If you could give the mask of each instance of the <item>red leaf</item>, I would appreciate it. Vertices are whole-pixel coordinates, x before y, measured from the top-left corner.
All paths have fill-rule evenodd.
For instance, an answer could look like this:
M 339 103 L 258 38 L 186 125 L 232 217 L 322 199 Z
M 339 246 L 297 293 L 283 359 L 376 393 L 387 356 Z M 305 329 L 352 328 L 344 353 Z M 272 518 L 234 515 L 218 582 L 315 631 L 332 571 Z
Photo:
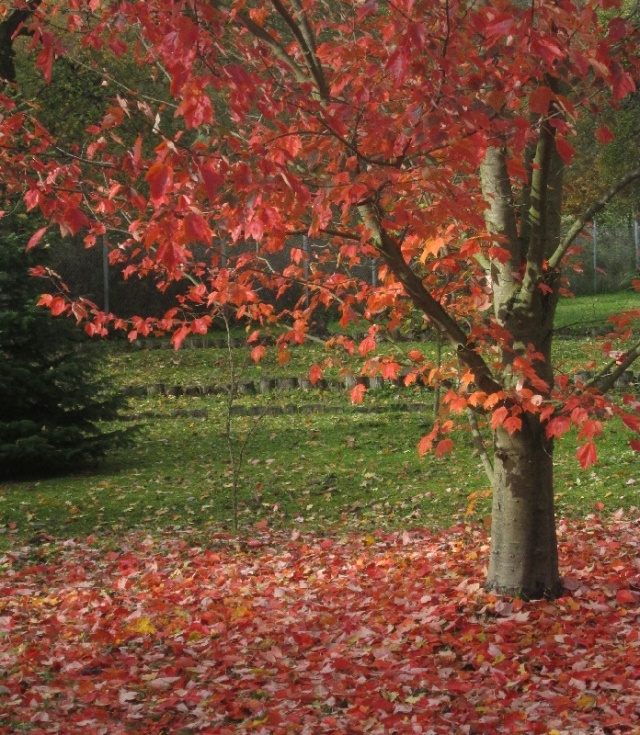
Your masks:
M 493 430 L 497 429 L 505 420 L 508 417 L 509 413 L 508 409 L 503 406 L 493 411 L 491 421 L 491 426 Z
M 376 344 L 375 338 L 368 336 L 363 339 L 359 346 L 358 350 L 360 354 L 364 356 L 371 351 L 375 350 Z
M 46 232 L 48 228 L 46 226 L 37 230 L 31 237 L 28 242 L 26 246 L 26 250 L 28 251 L 35 247 L 40 241 Z
M 174 332 L 171 339 L 171 342 L 176 350 L 179 350 L 184 340 L 187 336 L 189 332 L 188 326 L 183 325 Z
M 513 434 L 516 432 L 521 430 L 522 426 L 522 421 L 520 417 L 512 416 L 503 421 L 503 426 L 509 434 Z
M 605 124 L 596 129 L 595 134 L 596 138 L 603 144 L 607 144 L 615 140 L 615 135 L 611 131 Z
M 563 160 L 567 165 L 570 164 L 575 152 L 575 150 L 571 144 L 564 138 L 559 135 L 556 139 L 556 146 L 558 153 Z
M 636 433 L 640 433 L 640 417 L 626 413 L 621 414 L 621 418 L 624 424 L 630 429 L 636 432 Z
M 638 603 L 638 595 L 627 589 L 619 589 L 616 593 L 616 600 L 618 604 L 622 606 L 634 604 Z
M 577 448 L 576 455 L 583 470 L 586 469 L 593 464 L 597 463 L 597 451 L 594 443 L 590 441 Z
M 392 361 L 388 361 L 383 363 L 380 369 L 381 376 L 386 379 L 395 380 L 397 379 L 398 373 L 401 366 L 397 363 Z
M 619 70 L 614 76 L 612 86 L 615 101 L 618 101 L 628 94 L 631 94 L 636 91 L 636 85 L 630 73 L 626 71 Z
M 60 296 L 53 297 L 50 295 L 43 295 L 38 302 L 38 305 L 48 306 L 53 316 L 58 316 L 62 314 L 67 310 L 68 306 L 67 302 Z
M 53 34 L 49 32 L 41 33 L 42 48 L 36 59 L 36 64 L 41 71 L 47 84 L 51 83 L 54 58 L 54 38 Z
M 453 442 L 449 437 L 438 442 L 436 447 L 435 452 L 436 457 L 441 458 L 447 454 L 450 453 L 453 447 Z
M 571 427 L 571 419 L 566 416 L 559 416 L 551 419 L 547 425 L 546 430 L 546 434 L 547 438 L 561 438 Z
M 157 249 L 157 260 L 163 263 L 169 270 L 173 270 L 177 266 L 186 262 L 186 256 L 184 250 L 179 244 L 172 240 L 164 240 Z
M 184 219 L 184 225 L 185 241 L 187 244 L 194 243 L 204 243 L 211 246 L 212 238 L 212 232 L 208 224 L 204 218 L 198 214 L 190 213 Z
M 27 211 L 30 211 L 37 207 L 41 197 L 40 192 L 37 188 L 32 188 L 24 195 L 24 199 L 26 204 Z
M 531 93 L 529 100 L 529 108 L 531 112 L 546 115 L 549 111 L 550 103 L 556 99 L 556 95 L 548 86 L 540 86 Z
M 150 189 L 150 198 L 152 203 L 156 208 L 166 200 L 166 194 L 172 186 L 173 180 L 173 170 L 163 162 L 158 162 L 151 166 L 144 179 L 149 183 Z
M 200 171 L 207 195 L 211 203 L 213 203 L 217 196 L 218 192 L 224 181 L 224 177 L 213 164 L 208 164 L 201 167 Z

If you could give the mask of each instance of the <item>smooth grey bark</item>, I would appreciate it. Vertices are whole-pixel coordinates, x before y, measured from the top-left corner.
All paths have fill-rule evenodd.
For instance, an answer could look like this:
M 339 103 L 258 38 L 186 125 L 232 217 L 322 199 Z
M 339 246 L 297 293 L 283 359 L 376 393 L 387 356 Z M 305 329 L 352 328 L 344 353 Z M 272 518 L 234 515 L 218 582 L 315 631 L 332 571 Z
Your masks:
M 544 428 L 534 416 L 523 419 L 523 430 L 511 434 L 499 427 L 494 434 L 494 477 L 490 560 L 486 588 L 492 592 L 529 599 L 558 596 L 562 589 L 559 573 L 554 511 L 553 463 L 553 443 L 545 437 Z
M 551 356 L 551 343 L 558 292 L 559 273 L 545 267 L 544 261 L 557 246 L 560 235 L 560 219 L 562 199 L 562 167 L 556 151 L 553 130 L 542 121 L 537 143 L 530 151 L 530 181 L 522 196 L 523 208 L 518 222 L 507 165 L 507 152 L 496 148 L 488 149 L 481 171 L 483 192 L 488 204 L 485 216 L 488 229 L 500 238 L 500 244 L 511 256 L 504 262 L 491 262 L 490 273 L 496 321 L 511 337 L 502 350 L 504 388 L 512 388 L 522 377 L 511 368 L 516 357 L 525 355 L 531 345 L 543 357 L 532 364 L 538 380 L 529 382 L 528 387 L 545 398 L 550 394 L 554 380 Z M 509 434 L 501 425 L 494 429 L 493 498 L 490 563 L 486 584 L 487 590 L 527 599 L 555 596 L 561 592 L 555 526 L 553 465 L 553 442 L 548 440 L 537 416 L 522 413 L 522 429 Z

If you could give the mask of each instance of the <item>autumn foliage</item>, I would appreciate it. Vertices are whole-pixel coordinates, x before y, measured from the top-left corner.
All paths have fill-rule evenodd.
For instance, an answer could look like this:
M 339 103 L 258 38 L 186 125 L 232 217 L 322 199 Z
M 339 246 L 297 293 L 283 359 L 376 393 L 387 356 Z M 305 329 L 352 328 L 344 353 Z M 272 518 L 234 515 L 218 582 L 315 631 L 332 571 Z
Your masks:
M 285 360 L 287 345 L 304 343 L 316 310 L 335 308 L 345 329 L 355 322 L 372 324 L 359 346 L 343 336 L 343 347 L 369 355 L 365 373 L 396 378 L 402 367 L 398 358 L 375 356 L 379 325 L 394 329 L 416 314 L 448 347 L 449 369 L 413 358 L 407 381 L 452 387 L 443 397 L 441 413 L 419 447 L 442 456 L 451 448 L 451 422 L 461 416 L 492 435 L 494 499 L 489 587 L 530 597 L 560 593 L 553 504 L 553 442 L 571 430 L 580 437 L 577 460 L 586 469 L 598 459 L 595 442 L 604 421 L 618 416 L 634 434 L 639 431 L 637 398 L 611 399 L 609 390 L 640 354 L 625 314 L 615 322 L 596 376 L 585 384 L 554 374 L 555 308 L 566 290 L 562 267 L 579 232 L 624 188 L 640 179 L 640 166 L 633 166 L 573 218 L 563 220 L 563 177 L 575 154 L 572 141 L 579 116 L 614 108 L 636 91 L 640 68 L 636 27 L 616 0 L 544 0 L 522 10 L 519 3 L 400 0 L 394 3 L 306 0 L 198 2 L 183 0 L 69 3 L 20 3 L 32 9 L 29 24 L 37 64 L 48 81 L 56 58 L 73 44 L 118 58 L 128 54 L 165 86 L 152 94 L 106 78 L 115 87 L 111 105 L 86 128 L 92 140 L 85 147 L 63 150 L 38 120 L 36 104 L 19 104 L 6 93 L 0 156 L 6 193 L 19 195 L 65 235 L 82 237 L 87 248 L 109 235 L 111 261 L 128 278 L 154 273 L 162 290 L 176 280 L 186 285 L 172 310 L 152 318 L 106 314 L 43 270 L 56 288 L 41 301 L 56 313 L 74 316 L 92 336 L 123 329 L 131 339 L 170 332 L 176 349 L 191 335 L 206 333 L 222 313 L 266 332 L 278 324 L 278 349 Z M 292 308 L 278 298 L 303 284 L 305 293 Z M 47 229 L 40 227 L 26 244 L 32 249 L 46 242 Z M 374 262 L 375 279 L 363 280 L 356 268 Z M 323 243 L 312 253 L 299 245 L 302 237 Z M 265 347 L 257 336 L 251 356 L 260 360 Z M 603 145 L 613 134 L 602 124 L 596 136 Z M 351 394 L 355 403 L 365 399 L 361 384 Z M 284 253 L 286 262 L 275 268 L 271 256 Z M 322 365 L 310 377 L 320 380 Z M 481 436 L 476 446 L 487 455 Z
M 25 547 L 0 558 L 5 570 L 0 581 L 0 733 L 87 735 L 198 733 L 209 735 L 335 733 L 424 733 L 633 733 L 638 717 L 640 575 L 637 518 L 619 516 L 605 522 L 593 515 L 583 522 L 561 521 L 559 535 L 565 590 L 561 599 L 528 604 L 504 600 L 481 590 L 489 543 L 483 530 L 461 525 L 442 535 L 419 531 L 334 538 L 295 532 L 289 537 L 259 531 L 246 544 L 222 535 L 207 536 L 204 547 L 187 531 L 156 539 L 134 534 L 112 548 L 97 539 Z

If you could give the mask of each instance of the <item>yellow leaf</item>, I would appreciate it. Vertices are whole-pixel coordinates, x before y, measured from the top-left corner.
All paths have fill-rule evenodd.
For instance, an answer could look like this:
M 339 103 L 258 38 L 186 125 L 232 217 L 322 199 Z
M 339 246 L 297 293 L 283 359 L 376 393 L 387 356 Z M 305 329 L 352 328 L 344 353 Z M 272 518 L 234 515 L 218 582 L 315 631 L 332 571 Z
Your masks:
M 146 616 L 136 619 L 129 627 L 129 629 L 134 632 L 144 635 L 151 635 L 157 632 L 157 628 L 153 624 L 150 618 Z
M 596 699 L 593 697 L 583 693 L 578 698 L 576 701 L 576 705 L 578 709 L 585 710 L 591 709 L 596 703 Z

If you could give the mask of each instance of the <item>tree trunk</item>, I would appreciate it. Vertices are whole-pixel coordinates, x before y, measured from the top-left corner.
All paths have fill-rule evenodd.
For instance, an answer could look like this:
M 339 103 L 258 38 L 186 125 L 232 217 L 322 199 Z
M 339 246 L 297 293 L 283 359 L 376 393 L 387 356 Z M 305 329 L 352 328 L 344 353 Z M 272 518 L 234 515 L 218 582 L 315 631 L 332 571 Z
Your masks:
M 493 436 L 495 451 L 491 551 L 486 589 L 497 593 L 529 599 L 558 596 L 562 589 L 558 568 L 557 544 L 554 517 L 553 470 L 553 442 L 546 438 L 544 431 L 536 417 L 523 418 L 523 430 L 511 434 L 499 427 Z

